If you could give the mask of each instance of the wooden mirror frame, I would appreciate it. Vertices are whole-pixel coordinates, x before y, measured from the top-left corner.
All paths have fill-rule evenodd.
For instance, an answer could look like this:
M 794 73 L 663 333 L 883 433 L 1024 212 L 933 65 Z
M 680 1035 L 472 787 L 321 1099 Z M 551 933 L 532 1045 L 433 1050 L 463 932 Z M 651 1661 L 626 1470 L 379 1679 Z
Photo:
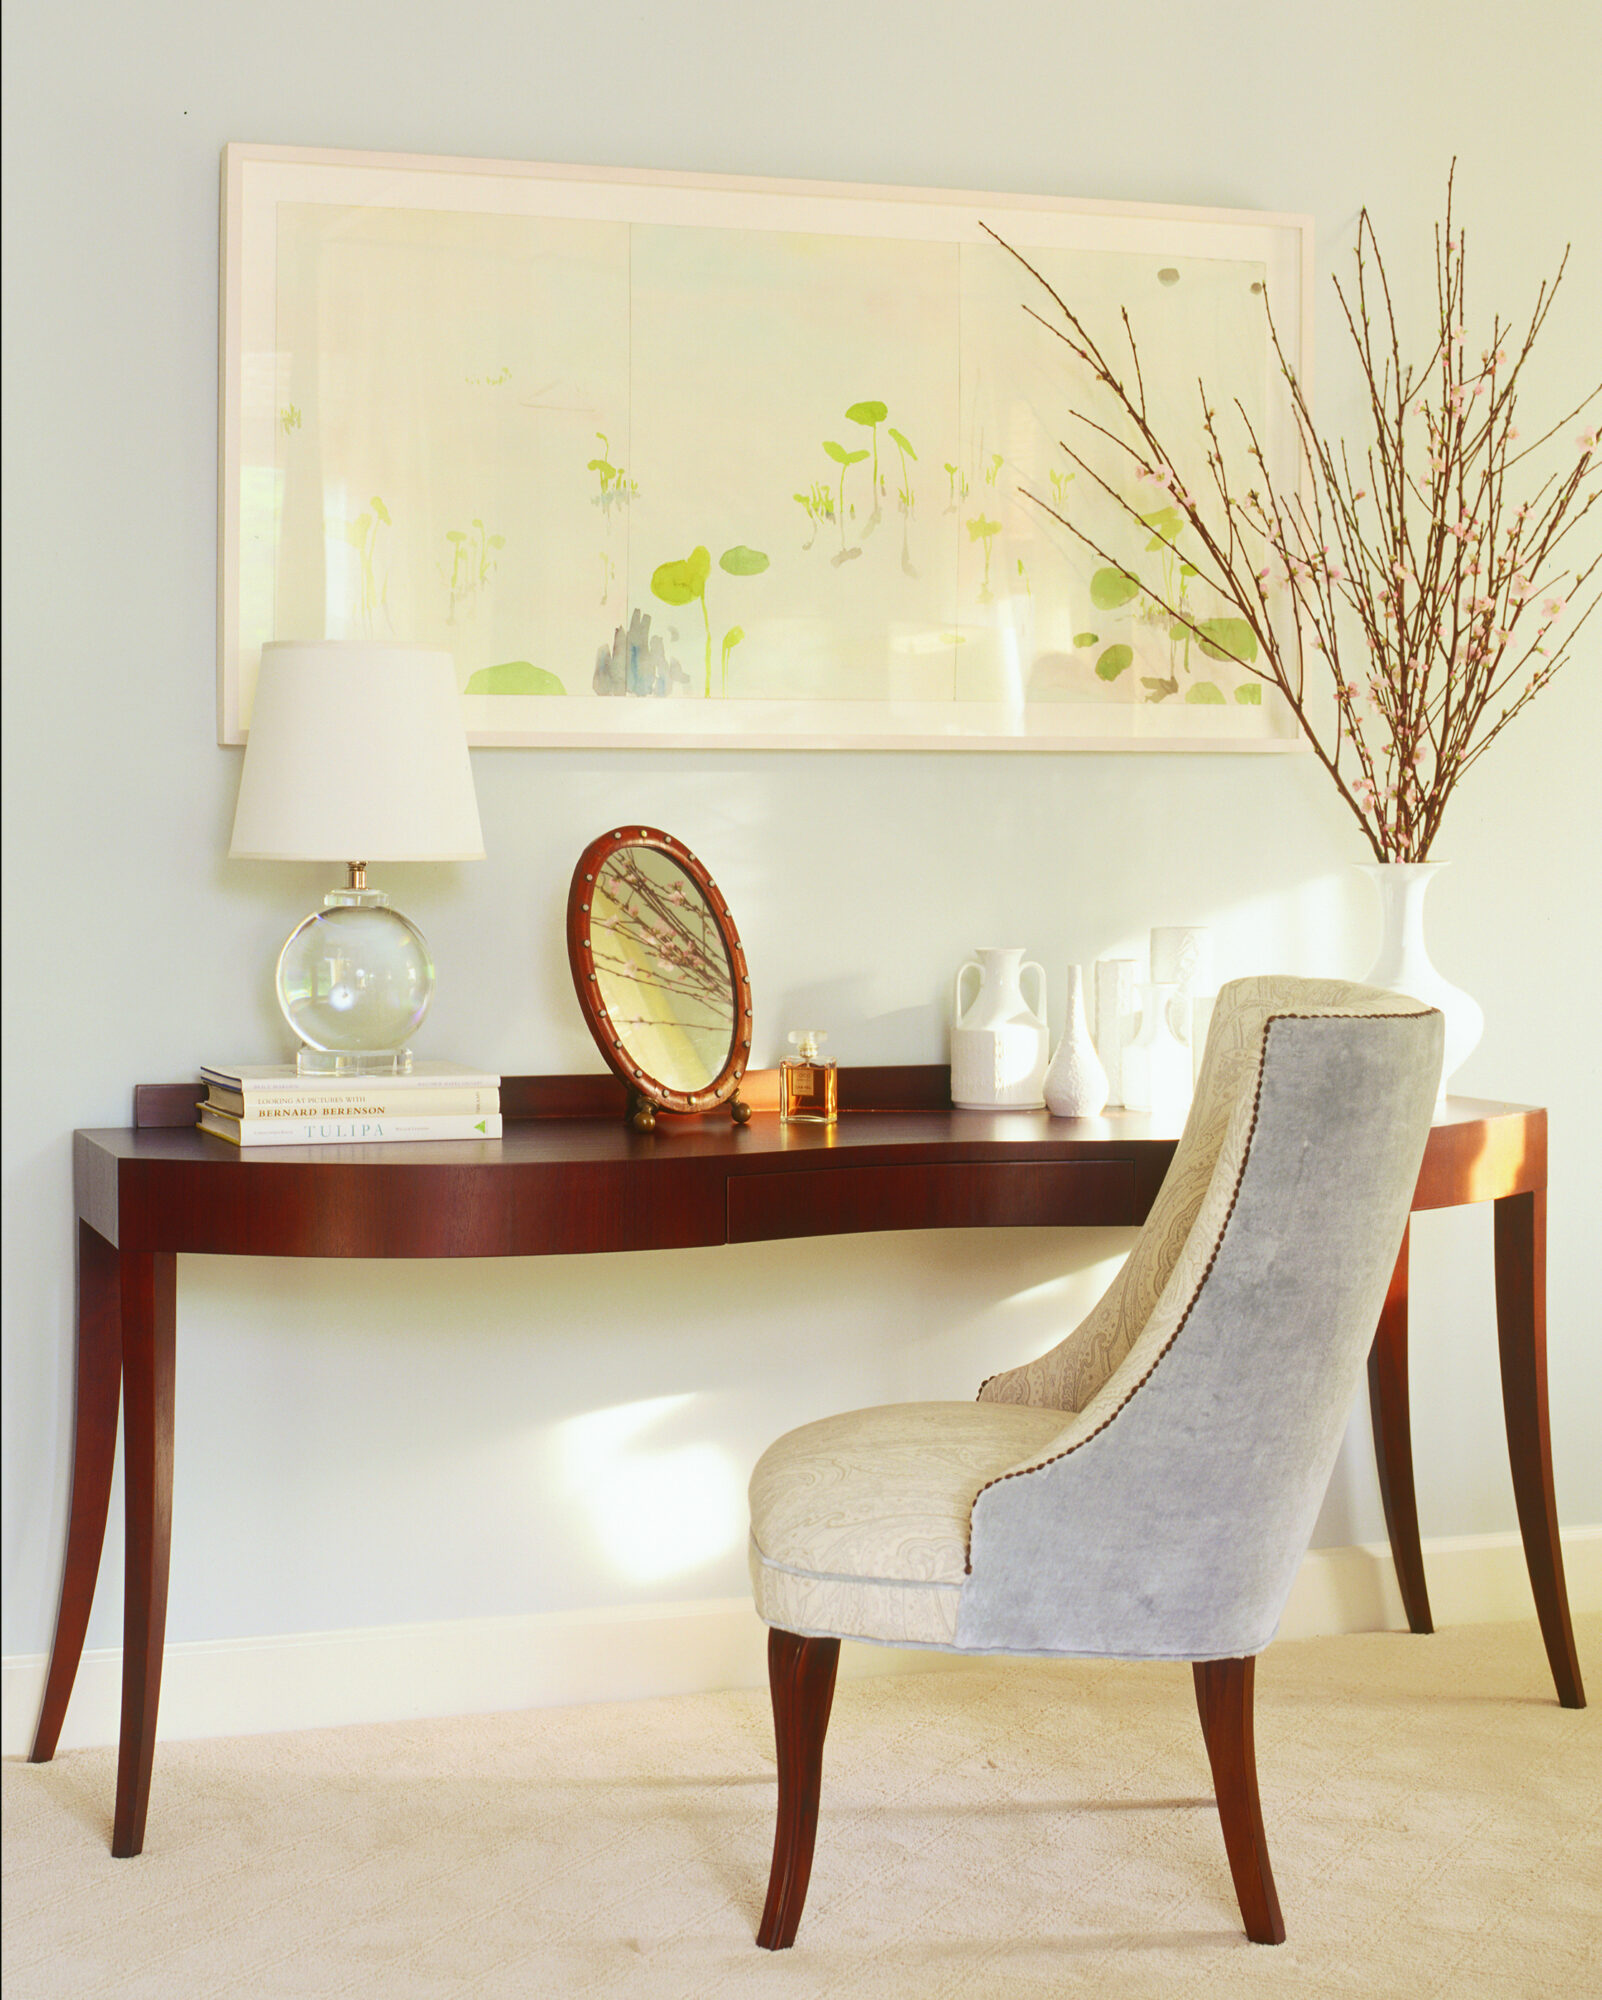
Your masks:
M 627 1119 L 638 1131 L 653 1129 L 658 1109 L 682 1115 L 704 1113 L 728 1101 L 733 1121 L 744 1125 L 752 1114 L 736 1092 L 749 1064 L 752 1036 L 750 981 L 745 957 L 728 905 L 706 868 L 683 843 L 651 827 L 627 826 L 593 839 L 578 859 L 570 886 L 567 908 L 568 958 L 581 1011 L 607 1065 L 625 1083 L 629 1092 Z M 648 848 L 667 856 L 692 882 L 708 907 L 729 961 L 733 990 L 733 1025 L 729 1053 L 720 1072 L 704 1089 L 690 1093 L 672 1089 L 642 1070 L 627 1053 L 601 999 L 590 938 L 590 893 L 605 863 L 619 850 L 634 847 Z

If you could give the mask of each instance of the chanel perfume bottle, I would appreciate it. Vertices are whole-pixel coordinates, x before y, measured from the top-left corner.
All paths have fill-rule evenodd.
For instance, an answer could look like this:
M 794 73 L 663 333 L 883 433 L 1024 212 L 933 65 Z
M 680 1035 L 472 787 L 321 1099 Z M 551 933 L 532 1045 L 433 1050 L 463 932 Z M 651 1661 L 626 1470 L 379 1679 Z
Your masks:
M 837 1064 L 820 1058 L 818 1045 L 827 1036 L 814 1030 L 789 1033 L 788 1039 L 798 1052 L 780 1063 L 780 1099 L 781 1119 L 786 1122 L 812 1122 L 832 1125 L 837 1122 Z

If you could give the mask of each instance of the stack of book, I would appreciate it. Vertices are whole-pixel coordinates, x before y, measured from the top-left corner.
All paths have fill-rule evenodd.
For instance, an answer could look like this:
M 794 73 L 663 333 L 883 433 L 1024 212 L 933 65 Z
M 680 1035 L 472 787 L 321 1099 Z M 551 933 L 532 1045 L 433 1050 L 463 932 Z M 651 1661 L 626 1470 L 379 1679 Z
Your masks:
M 500 1078 L 443 1062 L 418 1062 L 407 1074 L 370 1077 L 321 1077 L 298 1074 L 294 1064 L 201 1067 L 208 1095 L 198 1106 L 200 1128 L 236 1145 L 248 1147 L 500 1138 Z

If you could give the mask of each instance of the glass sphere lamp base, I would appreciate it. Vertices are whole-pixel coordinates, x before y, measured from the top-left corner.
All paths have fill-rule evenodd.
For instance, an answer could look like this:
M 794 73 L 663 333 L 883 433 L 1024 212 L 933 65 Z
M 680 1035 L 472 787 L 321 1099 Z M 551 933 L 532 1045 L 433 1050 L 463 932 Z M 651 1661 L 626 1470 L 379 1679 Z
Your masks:
M 390 907 L 387 895 L 365 886 L 361 884 L 327 894 L 324 909 L 305 918 L 285 943 L 277 965 L 277 995 L 282 1014 L 301 1045 L 297 1057 L 298 1073 L 319 1076 L 370 1076 L 404 1074 L 412 1068 L 409 1039 L 422 1023 L 432 999 L 435 970 L 426 940 L 410 920 Z

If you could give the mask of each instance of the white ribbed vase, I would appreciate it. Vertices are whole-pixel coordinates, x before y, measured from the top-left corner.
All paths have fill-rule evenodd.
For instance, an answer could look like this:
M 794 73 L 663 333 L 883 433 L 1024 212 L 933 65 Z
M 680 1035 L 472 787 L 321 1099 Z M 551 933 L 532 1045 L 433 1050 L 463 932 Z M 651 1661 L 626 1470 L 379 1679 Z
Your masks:
M 1382 941 L 1379 955 L 1369 972 L 1365 983 L 1416 999 L 1439 1009 L 1445 1019 L 1444 1061 L 1437 1101 L 1444 1101 L 1448 1080 L 1474 1050 L 1483 1035 L 1483 1011 L 1473 998 L 1438 974 L 1429 957 L 1424 938 L 1423 904 L 1429 885 L 1445 862 L 1357 864 L 1374 884 L 1382 912 Z

